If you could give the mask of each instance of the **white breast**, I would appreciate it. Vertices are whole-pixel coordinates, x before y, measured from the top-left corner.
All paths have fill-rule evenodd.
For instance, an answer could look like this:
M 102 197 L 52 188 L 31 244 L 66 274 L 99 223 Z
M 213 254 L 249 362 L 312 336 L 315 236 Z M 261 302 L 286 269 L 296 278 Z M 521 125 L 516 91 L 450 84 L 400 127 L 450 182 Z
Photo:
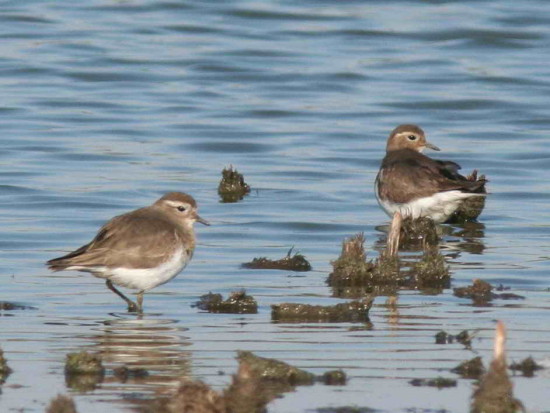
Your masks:
M 166 261 L 157 267 L 145 269 L 141 269 L 125 268 L 121 267 L 117 268 L 97 268 L 94 274 L 99 277 L 108 279 L 117 285 L 142 291 L 147 291 L 171 280 L 183 270 L 191 258 L 189 254 L 181 247 Z

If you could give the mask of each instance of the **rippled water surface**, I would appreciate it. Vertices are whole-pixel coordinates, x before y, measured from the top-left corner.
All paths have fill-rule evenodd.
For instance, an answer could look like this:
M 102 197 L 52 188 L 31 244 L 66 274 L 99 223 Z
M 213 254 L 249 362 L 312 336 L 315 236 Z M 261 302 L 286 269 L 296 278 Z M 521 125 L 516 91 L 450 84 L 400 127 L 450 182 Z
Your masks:
M 270 412 L 313 412 L 326 407 L 355 406 L 389 412 L 467 411 L 474 383 L 463 378 L 451 390 L 410 386 L 410 378 L 458 377 L 449 369 L 477 355 L 490 362 L 495 319 L 503 320 L 509 329 L 508 358 L 517 361 L 530 355 L 550 367 L 550 240 L 549 185 L 550 7 L 546 1 L 257 1 L 197 1 L 107 0 L 46 2 L 5 0 L 0 9 L 0 174 L 1 180 L 0 299 L 28 307 L 0 312 L 0 345 L 13 372 L 0 388 L 0 412 L 41 412 L 58 392 L 73 395 L 79 412 L 132 411 L 157 392 L 169 390 L 182 376 L 201 380 L 222 390 L 236 369 L 236 350 L 251 350 L 261 356 L 278 358 L 317 374 L 341 367 L 351 378 L 346 386 L 305 385 L 267 405 Z M 441 246 L 452 269 L 452 287 L 469 285 L 475 277 L 506 286 L 525 300 L 495 300 L 489 307 L 476 307 L 447 290 L 434 295 L 408 290 L 400 291 L 396 309 L 385 305 L 386 297 L 377 297 L 371 312 L 372 327 L 355 324 L 273 324 L 269 305 L 284 302 L 338 304 L 325 282 L 344 238 L 363 231 L 371 258 L 386 235 L 379 229 L 389 221 L 376 203 L 372 188 L 389 130 L 407 121 L 422 125 L 431 141 L 443 149 L 436 155 L 458 161 L 466 172 L 476 168 L 488 176 L 490 195 L 478 225 L 449 227 Z M 191 192 L 212 227 L 197 227 L 198 245 L 192 262 L 180 277 L 146 294 L 144 318 L 126 313 L 122 302 L 91 275 L 73 272 L 49 273 L 43 262 L 88 242 L 100 225 L 114 215 L 149 204 L 166 191 Z M 102 353 L 108 372 L 103 382 L 87 390 L 64 382 L 65 354 L 82 350 Z M 225 294 L 243 287 L 260 302 L 258 315 L 206 314 L 190 306 L 208 291 Z M 514 376 L 515 394 L 531 412 L 548 412 L 549 369 L 529 378 Z M 239 264 L 258 256 L 281 257 L 294 245 L 314 266 L 311 272 L 242 269 Z M 242 202 L 222 204 L 216 191 L 223 166 L 234 164 L 254 190 Z M 443 329 L 454 334 L 465 329 L 477 332 L 470 351 L 459 344 L 434 345 L 434 334 Z M 111 371 L 120 365 L 146 368 L 150 374 L 146 379 L 118 380 Z

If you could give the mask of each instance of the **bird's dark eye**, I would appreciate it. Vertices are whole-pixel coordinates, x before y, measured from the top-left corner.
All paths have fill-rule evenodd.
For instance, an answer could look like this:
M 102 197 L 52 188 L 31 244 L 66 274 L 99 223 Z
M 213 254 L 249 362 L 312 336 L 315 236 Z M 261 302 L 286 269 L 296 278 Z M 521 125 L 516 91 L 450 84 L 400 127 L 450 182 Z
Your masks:
M 408 138 L 409 140 L 413 141 L 417 139 L 418 138 L 414 135 L 409 135 Z
M 183 212 L 187 209 L 183 206 L 179 206 L 177 207 L 178 211 Z

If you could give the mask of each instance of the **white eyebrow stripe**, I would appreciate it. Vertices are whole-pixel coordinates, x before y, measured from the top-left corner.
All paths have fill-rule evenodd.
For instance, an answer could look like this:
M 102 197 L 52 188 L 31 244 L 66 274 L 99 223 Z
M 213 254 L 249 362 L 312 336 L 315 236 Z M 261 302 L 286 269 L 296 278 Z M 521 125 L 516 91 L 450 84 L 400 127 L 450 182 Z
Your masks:
M 164 202 L 168 205 L 174 207 L 185 206 L 183 207 L 189 208 L 190 206 L 190 204 L 182 202 L 177 201 L 165 200 Z

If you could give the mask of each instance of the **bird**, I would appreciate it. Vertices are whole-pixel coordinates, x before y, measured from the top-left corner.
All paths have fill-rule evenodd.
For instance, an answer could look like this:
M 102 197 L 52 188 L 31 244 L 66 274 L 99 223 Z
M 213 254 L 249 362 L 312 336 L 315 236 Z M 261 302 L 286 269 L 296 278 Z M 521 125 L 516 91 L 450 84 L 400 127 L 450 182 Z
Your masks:
M 380 206 L 392 218 L 397 211 L 405 219 L 429 218 L 436 223 L 442 223 L 448 220 L 466 199 L 486 195 L 484 188 L 486 181 L 483 177 L 478 179 L 469 179 L 459 174 L 460 165 L 452 161 L 444 161 L 432 159 L 422 153 L 425 148 L 440 151 L 438 147 L 428 142 L 424 132 L 419 126 L 412 124 L 403 124 L 394 129 L 387 140 L 386 153 L 375 181 L 375 195 Z
M 49 260 L 46 264 L 52 271 L 72 270 L 88 272 L 95 276 L 106 280 L 107 287 L 127 303 L 129 312 L 143 313 L 143 293 L 171 280 L 184 269 L 192 258 L 195 246 L 194 222 L 211 225 L 197 214 L 197 202 L 190 195 L 180 192 L 168 192 L 151 205 L 114 217 L 101 227 L 91 242 L 63 256 Z M 120 292 L 115 285 L 137 290 L 137 304 Z

